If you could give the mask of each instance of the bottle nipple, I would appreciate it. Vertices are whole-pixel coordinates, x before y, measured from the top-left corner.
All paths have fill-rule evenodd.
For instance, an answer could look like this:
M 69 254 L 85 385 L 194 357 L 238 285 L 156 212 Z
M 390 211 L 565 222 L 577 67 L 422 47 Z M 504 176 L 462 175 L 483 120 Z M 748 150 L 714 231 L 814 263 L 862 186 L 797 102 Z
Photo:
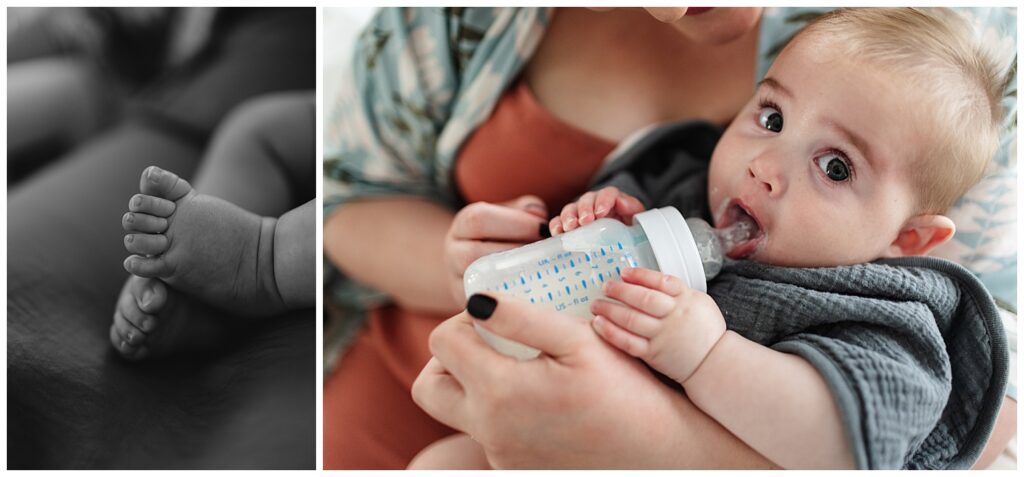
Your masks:
M 756 225 L 750 217 L 744 217 L 726 227 L 719 229 L 715 229 L 715 235 L 719 238 L 723 250 L 727 251 L 731 250 L 736 246 L 751 239 L 755 233 Z

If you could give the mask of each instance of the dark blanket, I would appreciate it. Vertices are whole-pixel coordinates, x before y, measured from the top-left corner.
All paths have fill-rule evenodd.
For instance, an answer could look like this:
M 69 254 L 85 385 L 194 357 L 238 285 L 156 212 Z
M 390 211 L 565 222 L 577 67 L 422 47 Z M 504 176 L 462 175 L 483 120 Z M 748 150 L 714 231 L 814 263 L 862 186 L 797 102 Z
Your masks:
M 1004 333 L 993 300 L 980 282 L 963 267 L 941 259 L 919 257 L 885 260 L 856 266 L 810 269 L 776 267 L 744 261 L 728 261 L 722 273 L 709 284 L 709 293 L 723 311 L 728 327 L 755 342 L 806 358 L 825 378 L 840 409 L 858 468 L 968 469 L 979 456 L 991 432 L 1003 398 L 1008 369 L 1008 355 Z M 709 217 L 706 194 L 708 161 L 722 131 L 707 123 L 676 123 L 653 128 L 626 147 L 600 172 L 592 189 L 613 185 L 636 197 L 648 207 L 675 206 L 686 216 Z
M 189 71 L 159 86 L 145 110 L 20 184 L 10 186 L 8 198 L 7 301 L 7 456 L 9 468 L 316 468 L 316 342 L 314 311 L 308 310 L 239 328 L 222 346 L 206 355 L 185 355 L 152 362 L 133 363 L 120 359 L 110 347 L 108 335 L 117 296 L 127 276 L 121 265 L 126 255 L 120 221 L 145 166 L 153 164 L 191 177 L 213 128 L 234 106 L 256 95 L 275 91 L 312 88 L 315 83 L 315 12 L 311 9 L 231 12 L 237 21 L 223 31 L 223 41 Z
M 878 469 L 967 469 L 978 458 L 991 432 L 1002 401 L 1008 373 L 1008 355 L 1003 329 L 991 297 L 975 277 L 957 264 L 936 258 L 919 257 L 885 260 L 856 266 L 810 269 L 776 267 L 745 261 L 730 261 L 708 289 L 722 311 L 729 328 L 754 341 L 777 350 L 798 355 L 810 362 L 825 378 L 840 409 L 858 468 Z

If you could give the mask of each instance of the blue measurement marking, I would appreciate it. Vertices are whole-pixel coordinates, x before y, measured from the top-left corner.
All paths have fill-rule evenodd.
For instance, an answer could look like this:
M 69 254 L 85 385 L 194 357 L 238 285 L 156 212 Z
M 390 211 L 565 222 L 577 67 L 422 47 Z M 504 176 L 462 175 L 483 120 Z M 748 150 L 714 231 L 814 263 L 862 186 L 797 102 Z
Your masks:
M 570 267 L 573 268 L 575 267 L 574 261 L 572 260 L 570 260 Z
M 623 248 L 622 244 L 620 243 L 622 242 L 617 242 L 617 246 L 619 250 L 622 250 Z
M 555 266 L 554 267 L 554 271 L 556 274 L 559 273 L 559 269 L 557 265 Z
M 547 295 L 549 299 L 550 300 L 548 301 L 553 300 L 553 296 L 551 292 L 548 292 Z
M 616 271 L 618 275 L 621 275 L 621 272 L 619 267 L 616 267 Z
M 604 256 L 606 255 L 606 253 L 603 247 L 599 250 L 601 251 L 601 255 Z
M 570 288 L 569 286 L 565 286 L 565 290 L 567 295 L 571 294 L 570 293 Z
M 539 270 L 536 275 L 537 275 L 537 279 L 541 279 L 541 273 Z
M 583 288 L 586 289 L 587 287 L 587 285 L 586 280 L 583 280 L 582 283 Z
M 508 286 L 507 282 L 503 282 L 503 286 L 504 290 L 508 290 Z
M 603 275 L 602 274 L 598 274 L 599 281 L 603 283 L 604 281 Z
M 530 302 L 532 303 L 536 303 L 535 302 L 534 298 L 530 298 Z
M 586 255 L 585 253 L 585 258 L 587 262 L 589 262 L 591 261 L 589 253 L 587 253 Z
M 520 278 L 520 280 L 521 284 L 525 285 L 525 279 L 522 275 Z

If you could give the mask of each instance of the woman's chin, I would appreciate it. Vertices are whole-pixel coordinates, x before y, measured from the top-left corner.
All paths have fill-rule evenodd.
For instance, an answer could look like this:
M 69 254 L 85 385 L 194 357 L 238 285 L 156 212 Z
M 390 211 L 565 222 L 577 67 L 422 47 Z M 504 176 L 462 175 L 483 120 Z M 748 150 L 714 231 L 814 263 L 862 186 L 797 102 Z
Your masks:
M 757 25 L 763 11 L 761 7 L 722 7 L 702 12 L 698 15 L 686 15 L 674 24 L 681 32 L 695 42 L 708 45 L 719 45 L 729 43 L 742 37 L 754 29 Z

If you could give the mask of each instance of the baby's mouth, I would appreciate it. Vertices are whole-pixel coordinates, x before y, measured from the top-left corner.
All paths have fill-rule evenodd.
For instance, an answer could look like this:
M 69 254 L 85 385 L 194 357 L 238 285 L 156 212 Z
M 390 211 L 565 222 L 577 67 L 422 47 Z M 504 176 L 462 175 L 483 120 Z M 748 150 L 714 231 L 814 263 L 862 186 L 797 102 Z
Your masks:
M 719 236 L 722 242 L 722 246 L 729 258 L 738 259 L 750 256 L 756 249 L 764 237 L 763 231 L 758 221 L 741 202 L 734 200 L 728 207 L 718 224 Z

